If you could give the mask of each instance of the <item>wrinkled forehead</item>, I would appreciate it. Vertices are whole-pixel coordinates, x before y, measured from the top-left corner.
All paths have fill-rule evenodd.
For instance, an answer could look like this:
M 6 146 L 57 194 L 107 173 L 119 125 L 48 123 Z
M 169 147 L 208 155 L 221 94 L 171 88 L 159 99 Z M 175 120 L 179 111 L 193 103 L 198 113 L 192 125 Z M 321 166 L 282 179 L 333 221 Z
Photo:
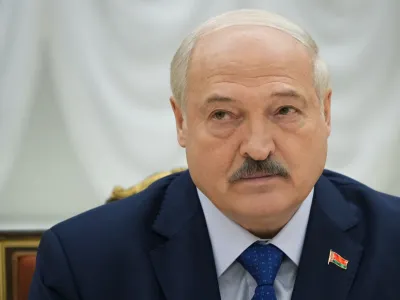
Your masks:
M 312 56 L 306 47 L 297 40 L 288 34 L 277 29 L 261 26 L 234 26 L 213 32 L 201 37 L 197 42 L 192 54 L 188 72 L 188 88 L 195 86 L 202 86 L 219 79 L 223 76 L 229 80 L 229 77 L 246 80 L 254 80 L 271 76 L 279 77 L 281 76 L 291 78 L 303 85 L 308 85 L 313 86 L 313 61 Z

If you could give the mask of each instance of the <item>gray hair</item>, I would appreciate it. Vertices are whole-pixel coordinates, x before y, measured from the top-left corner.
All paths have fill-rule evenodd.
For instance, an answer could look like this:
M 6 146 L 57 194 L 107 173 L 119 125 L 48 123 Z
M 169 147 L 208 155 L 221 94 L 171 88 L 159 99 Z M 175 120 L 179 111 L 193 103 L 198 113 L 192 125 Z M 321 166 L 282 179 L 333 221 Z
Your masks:
M 192 53 L 197 42 L 201 37 L 221 29 L 234 26 L 248 25 L 251 26 L 264 26 L 276 29 L 286 33 L 290 35 L 304 45 L 310 53 L 313 64 L 314 72 L 314 86 L 318 97 L 322 102 L 326 92 L 330 87 L 329 71 L 326 64 L 319 56 L 319 50 L 317 45 L 310 35 L 298 25 L 277 14 L 261 10 L 244 9 L 232 11 L 225 13 L 210 19 L 191 32 L 182 42 L 172 59 L 170 73 L 170 83 L 173 95 L 179 107 L 183 107 L 185 104 L 186 91 L 188 75 L 188 71 Z

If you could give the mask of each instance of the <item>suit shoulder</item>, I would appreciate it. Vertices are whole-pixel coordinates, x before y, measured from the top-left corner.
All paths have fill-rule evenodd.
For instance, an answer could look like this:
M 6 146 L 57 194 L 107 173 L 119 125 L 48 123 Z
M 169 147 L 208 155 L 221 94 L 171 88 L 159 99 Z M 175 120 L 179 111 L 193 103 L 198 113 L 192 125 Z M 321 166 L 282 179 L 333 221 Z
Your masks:
M 163 200 L 165 192 L 169 186 L 180 173 L 176 173 L 165 177 L 155 182 L 143 191 L 130 197 L 106 204 L 100 206 L 80 214 L 58 224 L 53 227 L 52 231 L 58 235 L 63 240 L 79 241 L 89 237 L 91 242 L 100 244 L 104 242 L 104 239 L 112 239 L 125 238 L 128 236 L 138 238 L 152 226 L 153 221 L 157 215 Z
M 371 216 L 381 216 L 388 221 L 392 218 L 397 220 L 400 216 L 400 197 L 395 196 L 377 191 L 358 181 L 347 176 L 325 169 L 323 175 L 339 190 L 346 200 L 354 204 L 360 208 L 371 213 Z M 400 222 L 397 227 L 398 227 L 400 233 Z
M 377 191 L 358 181 L 348 176 L 329 170 L 324 170 L 323 175 L 331 181 L 335 186 L 341 190 L 345 190 L 346 188 L 350 189 L 354 191 L 358 191 L 367 195 L 370 197 L 386 198 L 390 200 L 400 200 L 400 197 Z

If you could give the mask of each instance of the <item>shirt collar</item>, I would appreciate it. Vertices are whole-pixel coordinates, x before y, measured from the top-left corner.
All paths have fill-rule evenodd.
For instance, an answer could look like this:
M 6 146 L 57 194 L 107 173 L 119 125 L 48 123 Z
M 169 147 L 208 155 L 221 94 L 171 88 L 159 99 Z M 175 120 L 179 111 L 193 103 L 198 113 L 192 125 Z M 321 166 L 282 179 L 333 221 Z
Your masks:
M 227 217 L 198 189 L 197 190 L 205 217 L 212 246 L 216 267 L 218 277 L 222 275 L 237 258 L 240 254 L 252 244 L 260 239 L 252 234 L 236 223 Z M 291 219 L 274 238 L 269 241 L 281 250 L 298 266 L 299 264 L 309 217 L 313 196 L 314 188 L 304 201 Z

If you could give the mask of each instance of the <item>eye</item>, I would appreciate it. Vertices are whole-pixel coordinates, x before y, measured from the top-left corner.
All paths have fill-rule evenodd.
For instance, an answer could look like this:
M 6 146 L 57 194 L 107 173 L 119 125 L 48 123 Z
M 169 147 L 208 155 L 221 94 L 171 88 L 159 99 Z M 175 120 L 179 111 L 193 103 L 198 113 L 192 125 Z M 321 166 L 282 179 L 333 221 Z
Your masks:
M 288 114 L 297 112 L 297 111 L 294 107 L 288 106 L 283 106 L 285 107 L 281 107 L 278 111 L 278 114 L 283 115 L 288 115 Z
M 213 112 L 212 115 L 212 119 L 219 120 L 223 120 L 230 117 L 228 112 L 220 110 Z

